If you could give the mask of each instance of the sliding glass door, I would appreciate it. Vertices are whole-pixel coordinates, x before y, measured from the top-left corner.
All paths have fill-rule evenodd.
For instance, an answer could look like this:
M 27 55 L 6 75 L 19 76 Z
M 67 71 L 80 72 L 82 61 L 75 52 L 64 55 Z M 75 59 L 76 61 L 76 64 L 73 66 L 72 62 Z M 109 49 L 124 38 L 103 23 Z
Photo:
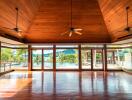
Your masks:
M 41 49 L 39 50 L 32 50 L 32 69 L 42 69 L 42 50 Z
M 33 49 L 32 52 L 32 69 L 40 69 L 38 70 L 43 69 L 45 70 L 46 69 L 53 69 L 53 49 L 35 49 L 37 50 Z
M 79 52 L 79 50 L 78 46 L 58 46 L 57 44 L 56 48 L 38 48 L 37 49 L 33 48 L 32 51 L 32 69 L 47 70 L 54 70 L 52 69 L 59 70 L 91 70 L 103 70 L 103 49 L 99 48 L 94 49 L 92 48 L 81 48 L 81 52 Z M 79 59 L 81 63 L 81 65 L 79 68 Z M 79 69 L 80 67 L 82 69 Z M 54 65 L 53 63 L 54 60 Z M 54 58 L 53 56 L 54 54 Z M 53 51 L 54 50 L 56 51 Z M 56 68 L 53 68 L 54 67 Z
M 101 49 L 94 49 L 92 50 L 93 62 L 93 70 L 99 69 L 103 69 L 103 50 Z
M 49 49 L 47 50 L 43 50 L 43 63 L 44 69 L 53 69 L 53 49 Z
M 81 51 L 81 55 L 82 61 L 81 59 L 82 63 L 82 69 L 91 69 L 91 60 L 92 62 L 91 57 L 91 49 L 82 49 Z

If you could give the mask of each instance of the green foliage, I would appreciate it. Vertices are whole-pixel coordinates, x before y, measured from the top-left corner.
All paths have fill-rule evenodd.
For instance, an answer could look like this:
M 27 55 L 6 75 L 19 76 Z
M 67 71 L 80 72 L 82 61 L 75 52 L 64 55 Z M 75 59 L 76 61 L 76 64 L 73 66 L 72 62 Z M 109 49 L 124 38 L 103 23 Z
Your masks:
M 47 58 L 46 60 L 44 59 L 46 62 L 53 62 L 53 54 L 49 54 L 48 57 L 44 57 Z
M 13 57 L 12 50 L 7 48 L 2 48 L 1 53 L 1 58 L 2 62 L 11 61 L 13 60 Z
M 14 55 L 15 58 L 14 59 L 15 61 L 20 63 L 25 62 L 26 62 L 27 58 L 26 60 L 26 50 L 24 49 L 19 49 L 15 51 L 16 53 L 15 57 Z
M 1 55 L 1 60 L 4 62 L 15 62 L 19 63 L 26 62 L 27 59 L 26 54 L 26 50 L 24 49 L 18 49 L 14 50 L 16 49 L 2 48 L 1 54 L 2 56 Z
M 69 54 L 59 53 L 58 57 L 57 58 L 57 62 L 64 63 L 64 62 L 71 63 L 78 63 L 78 54 L 77 53 L 73 54 Z
M 96 53 L 96 59 L 99 60 L 102 58 L 101 53 Z
M 39 55 L 36 55 L 33 59 L 34 62 L 38 64 L 42 61 L 41 57 L 43 56 Z

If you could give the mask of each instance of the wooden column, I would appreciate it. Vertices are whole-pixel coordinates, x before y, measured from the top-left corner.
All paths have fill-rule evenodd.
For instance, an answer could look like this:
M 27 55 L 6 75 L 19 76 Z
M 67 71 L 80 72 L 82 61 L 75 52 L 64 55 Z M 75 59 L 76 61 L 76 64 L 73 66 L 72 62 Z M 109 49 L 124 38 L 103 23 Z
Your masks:
M 56 45 L 53 45 L 53 71 L 56 71 Z
M 93 70 L 93 49 L 91 49 L 91 70 Z
M 88 52 L 86 52 L 86 57 L 88 63 Z
M 115 57 L 115 51 L 112 51 L 112 55 L 114 64 L 116 64 Z
M 44 49 L 42 49 L 42 70 L 44 70 Z
M 103 55 L 103 59 L 104 67 L 104 71 L 107 71 L 107 49 L 106 44 L 104 44 Z
M 32 54 L 31 45 L 28 45 L 28 71 L 31 71 L 32 69 Z
M 102 66 L 103 67 L 102 70 L 104 70 L 105 66 L 104 56 L 105 58 L 104 53 L 104 49 L 101 49 L 101 54 Z
M 82 61 L 81 56 L 81 45 L 79 45 L 78 48 L 78 52 L 79 58 L 78 56 L 79 60 L 79 71 L 83 70 L 82 69 L 82 63 L 81 59 Z

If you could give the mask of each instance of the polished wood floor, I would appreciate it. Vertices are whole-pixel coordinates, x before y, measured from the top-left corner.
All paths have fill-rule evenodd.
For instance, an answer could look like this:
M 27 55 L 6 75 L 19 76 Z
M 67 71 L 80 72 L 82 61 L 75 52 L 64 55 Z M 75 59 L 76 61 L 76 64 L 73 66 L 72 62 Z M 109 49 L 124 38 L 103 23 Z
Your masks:
M 132 75 L 128 74 L 124 72 L 109 72 L 105 73 L 100 71 L 94 72 L 87 71 L 83 72 L 56 72 L 44 72 L 38 71 L 30 72 L 26 72 L 22 71 L 24 72 L 12 72 L 8 74 L 4 75 L 0 77 L 0 100 L 132 100 Z

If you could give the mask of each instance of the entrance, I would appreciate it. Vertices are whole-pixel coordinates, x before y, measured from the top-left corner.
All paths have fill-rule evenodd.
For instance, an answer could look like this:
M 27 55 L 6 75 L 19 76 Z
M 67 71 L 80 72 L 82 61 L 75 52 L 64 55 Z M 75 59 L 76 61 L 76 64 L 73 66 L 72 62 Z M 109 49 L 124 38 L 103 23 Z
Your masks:
M 82 49 L 81 52 L 82 66 L 82 70 L 103 70 L 103 50 L 101 49 Z

